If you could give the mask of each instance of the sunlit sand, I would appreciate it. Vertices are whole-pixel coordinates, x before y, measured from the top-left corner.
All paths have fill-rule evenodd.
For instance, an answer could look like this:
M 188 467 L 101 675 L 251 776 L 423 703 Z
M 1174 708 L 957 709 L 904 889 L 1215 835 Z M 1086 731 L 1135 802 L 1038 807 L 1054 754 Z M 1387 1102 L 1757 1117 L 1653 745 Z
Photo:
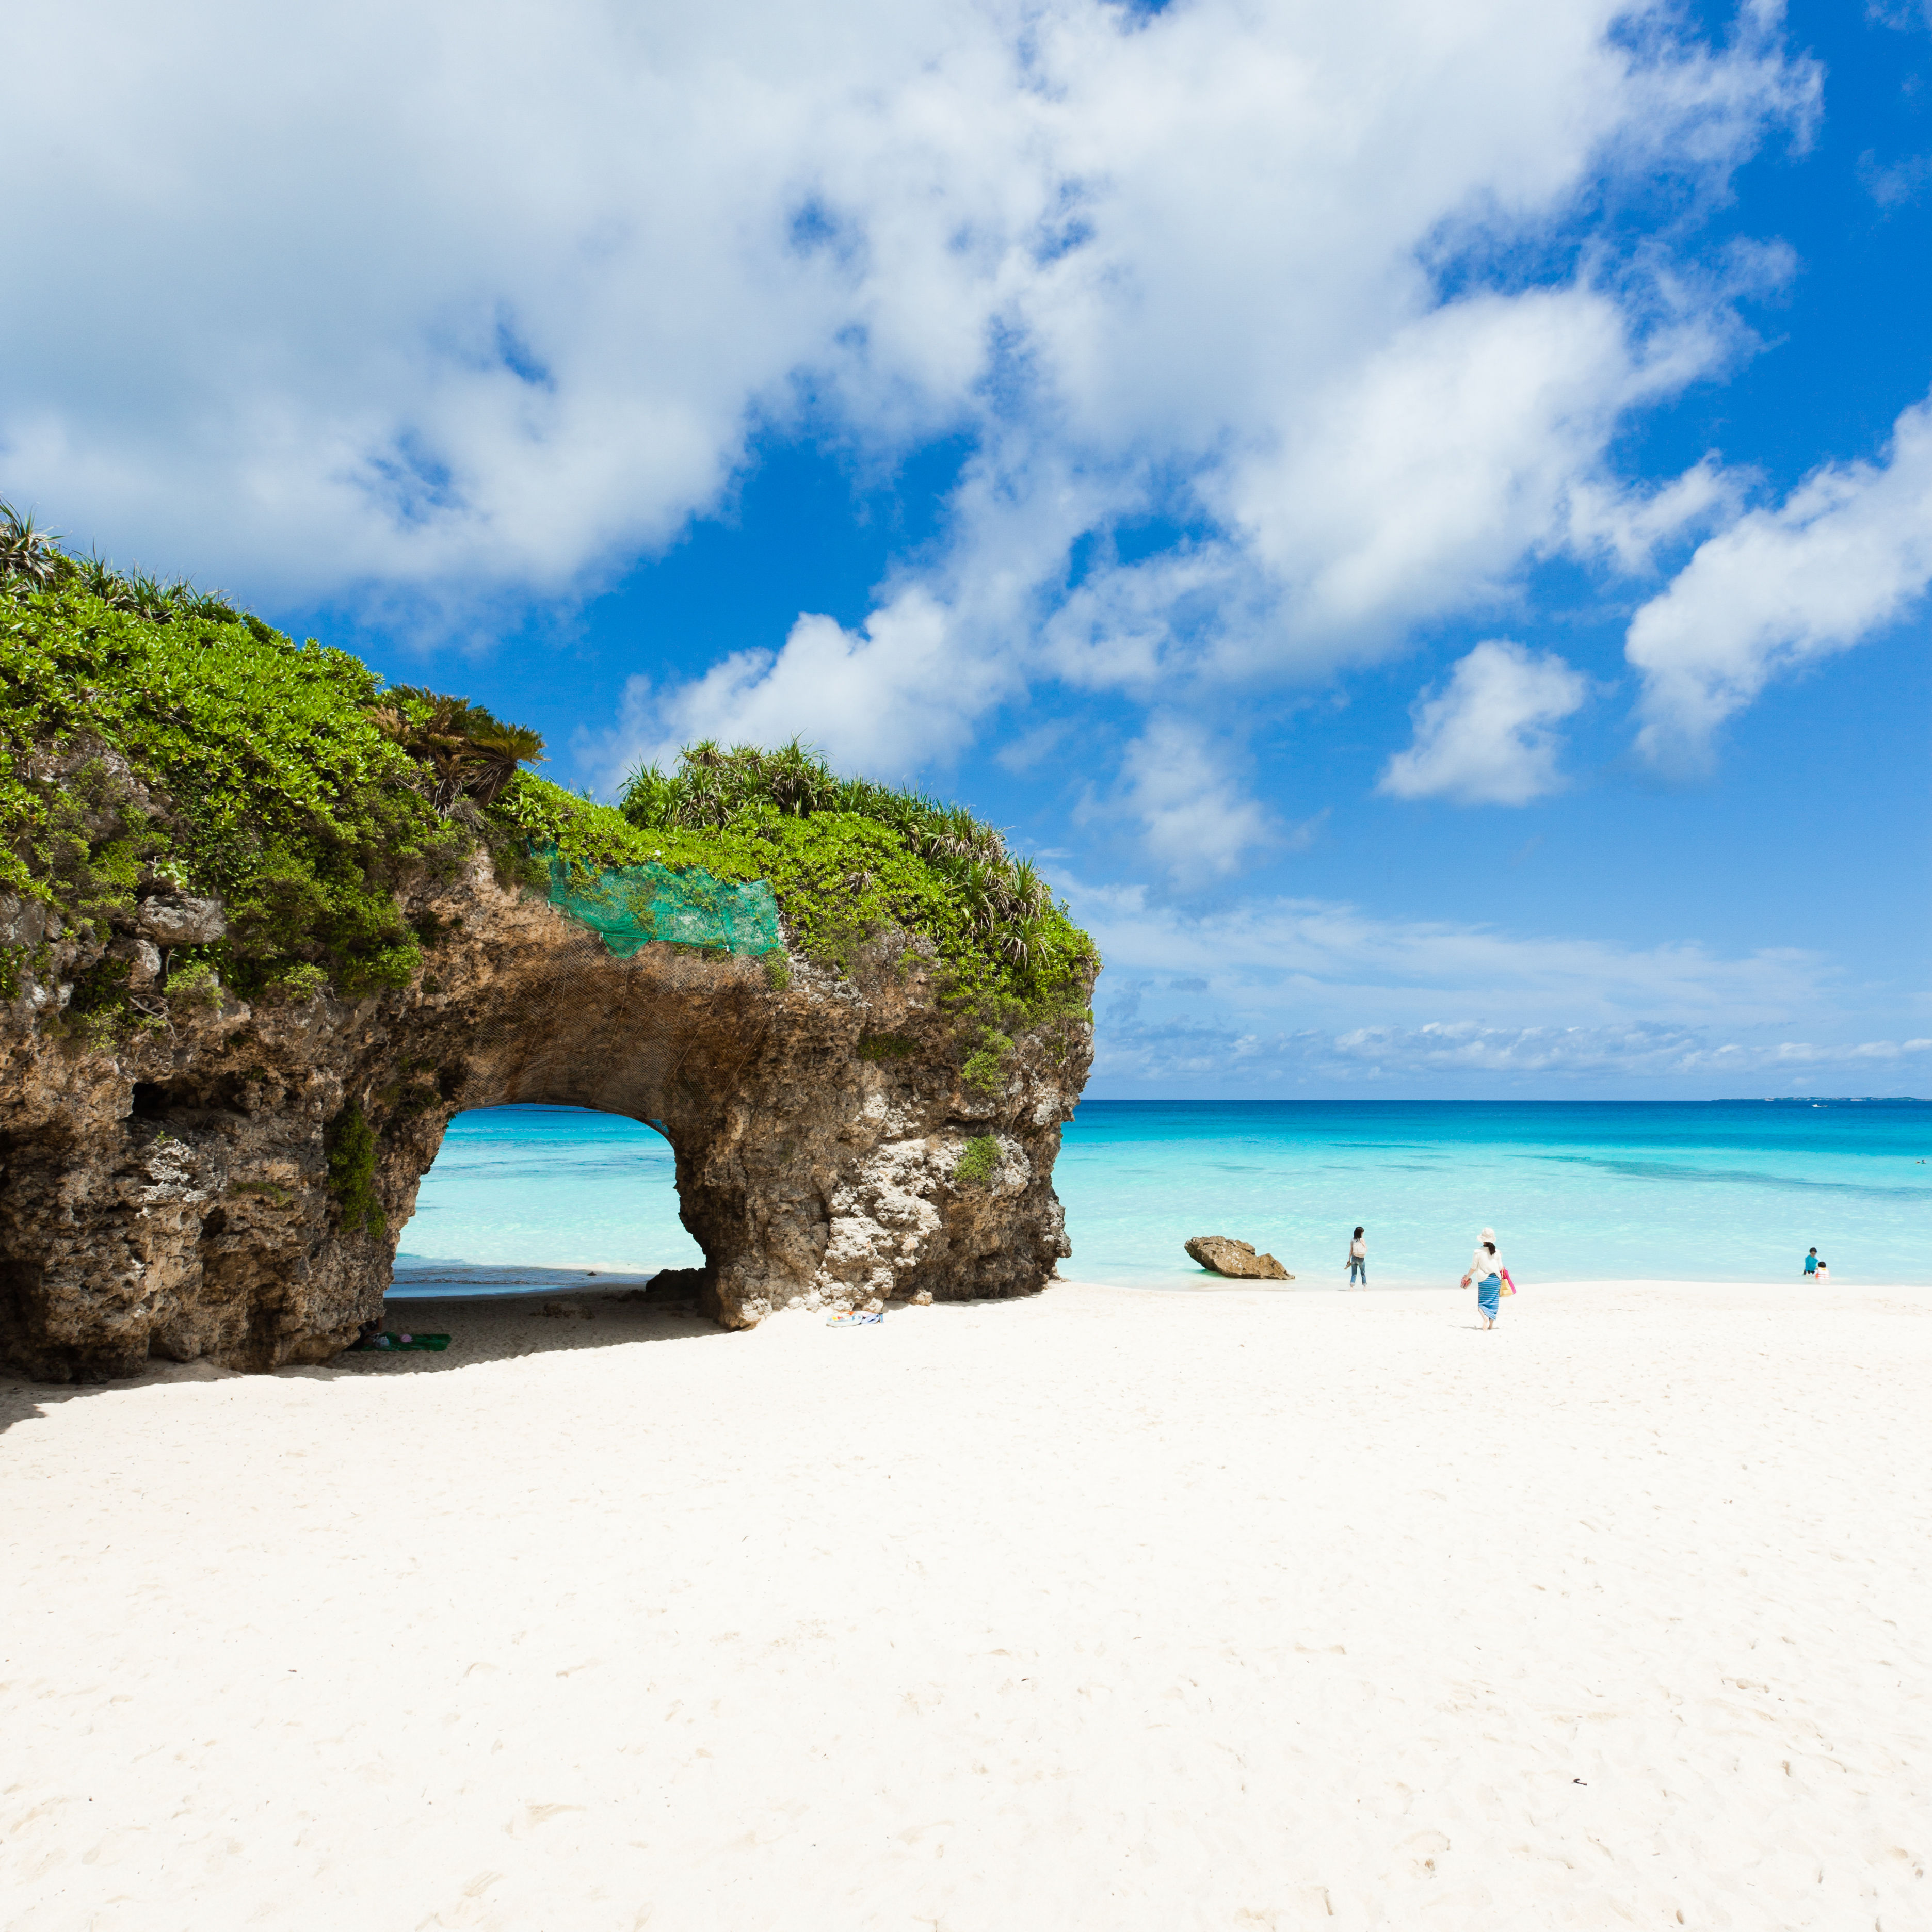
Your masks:
M 1932 1290 L 1832 1288 L 1831 1306 L 1791 1286 L 1532 1287 L 1484 1334 L 1463 1294 L 1174 1294 L 1066 1286 L 1022 1304 L 905 1309 L 854 1332 L 794 1315 L 734 1336 L 625 1300 L 410 1306 L 398 1324 L 452 1330 L 450 1351 L 255 1378 L 165 1366 L 140 1382 L 78 1390 L 1 1383 L 0 1918 L 17 1932 L 62 1928 L 902 1928 L 1675 1927 L 1902 1928 L 1932 1920 L 1927 1578 Z

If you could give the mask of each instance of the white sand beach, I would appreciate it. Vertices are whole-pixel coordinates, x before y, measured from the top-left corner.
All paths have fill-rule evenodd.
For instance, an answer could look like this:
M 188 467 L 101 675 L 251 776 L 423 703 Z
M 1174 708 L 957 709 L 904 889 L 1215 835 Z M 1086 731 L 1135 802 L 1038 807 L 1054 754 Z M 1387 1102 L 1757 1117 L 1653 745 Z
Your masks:
M 1064 1285 L 1022 1304 L 905 1309 L 855 1332 L 793 1315 L 736 1336 L 633 1304 L 410 1308 L 409 1321 L 458 1333 L 450 1353 L 251 1377 L 177 1366 L 105 1388 L 0 1388 L 0 1917 L 9 1928 L 1904 1928 L 1932 1924 L 1932 1621 L 1928 1606 L 1932 1290 L 1834 1288 L 1826 1309 L 1795 1283 L 1755 1288 L 1652 1284 L 1532 1288 L 1486 1335 L 1461 1293 L 1172 1294 Z

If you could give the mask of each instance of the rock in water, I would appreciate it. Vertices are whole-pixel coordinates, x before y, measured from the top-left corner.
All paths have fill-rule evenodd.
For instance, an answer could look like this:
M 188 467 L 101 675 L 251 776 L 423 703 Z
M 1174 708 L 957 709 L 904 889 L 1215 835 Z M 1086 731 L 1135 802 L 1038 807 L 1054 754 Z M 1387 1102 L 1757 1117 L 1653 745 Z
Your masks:
M 1231 1238 L 1220 1236 L 1195 1237 L 1184 1243 L 1186 1253 L 1201 1266 L 1217 1274 L 1232 1278 L 1291 1280 L 1294 1278 L 1271 1254 L 1258 1253 L 1252 1244 Z

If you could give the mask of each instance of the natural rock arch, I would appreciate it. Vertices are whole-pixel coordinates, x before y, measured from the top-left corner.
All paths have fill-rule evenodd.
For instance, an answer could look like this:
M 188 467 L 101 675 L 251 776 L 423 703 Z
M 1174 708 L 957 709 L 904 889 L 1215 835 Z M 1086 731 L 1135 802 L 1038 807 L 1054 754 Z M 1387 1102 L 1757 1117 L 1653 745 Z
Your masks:
M 704 1250 L 704 1302 L 727 1325 L 747 1326 L 789 1302 L 1013 1294 L 1040 1287 L 1066 1248 L 1051 1166 L 1089 1063 L 1096 954 L 1033 866 L 964 808 L 834 771 L 807 746 L 692 746 L 671 770 L 633 772 L 617 806 L 601 805 L 526 772 L 542 740 L 465 700 L 383 682 L 348 653 L 292 640 L 216 596 L 121 577 L 95 557 L 76 559 L 0 509 L 0 1360 L 58 1379 L 131 1372 L 154 1354 L 259 1367 L 326 1358 L 380 1312 L 399 1232 L 452 1113 L 514 1099 L 583 1103 L 657 1123 L 674 1144 L 682 1218 Z
M 878 939 L 836 970 L 793 954 L 783 964 L 660 942 L 624 958 L 542 898 L 500 884 L 482 850 L 464 867 L 411 896 L 410 917 L 442 936 L 411 988 L 359 1000 L 250 1006 L 226 997 L 170 1011 L 168 1026 L 105 1052 L 86 1051 L 42 1025 L 58 989 L 30 983 L 12 1000 L 0 1136 L 0 1353 L 29 1374 L 59 1379 L 132 1373 L 152 1354 L 256 1368 L 326 1359 L 380 1311 L 397 1238 L 454 1113 L 518 1100 L 589 1106 L 657 1124 L 674 1146 L 682 1219 L 705 1252 L 704 1303 L 726 1326 L 748 1326 L 786 1304 L 1013 1295 L 1039 1288 L 1068 1248 L 1051 1169 L 1091 1055 L 1084 1012 L 1067 1012 L 1016 1036 L 993 1078 L 966 1078 L 961 1028 L 946 1010 L 930 948 L 903 932 Z M 48 948 L 45 908 L 0 901 L 0 943 Z

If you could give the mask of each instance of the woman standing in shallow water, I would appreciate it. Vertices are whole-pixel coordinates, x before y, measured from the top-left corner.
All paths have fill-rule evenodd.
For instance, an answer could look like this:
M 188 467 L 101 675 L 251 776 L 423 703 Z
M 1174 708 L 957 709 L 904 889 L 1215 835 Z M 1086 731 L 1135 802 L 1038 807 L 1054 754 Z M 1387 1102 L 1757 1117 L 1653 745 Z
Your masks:
M 1461 1286 L 1467 1288 L 1473 1278 L 1477 1282 L 1479 1309 L 1486 1330 L 1495 1328 L 1499 1308 L 1502 1264 L 1490 1230 L 1486 1230 L 1472 1260 L 1470 1270 L 1463 1276 Z
M 1364 1227 L 1358 1226 L 1354 1228 L 1348 1252 L 1348 1285 L 1352 1287 L 1359 1275 L 1361 1286 L 1367 1286 L 1366 1263 L 1366 1246 Z

